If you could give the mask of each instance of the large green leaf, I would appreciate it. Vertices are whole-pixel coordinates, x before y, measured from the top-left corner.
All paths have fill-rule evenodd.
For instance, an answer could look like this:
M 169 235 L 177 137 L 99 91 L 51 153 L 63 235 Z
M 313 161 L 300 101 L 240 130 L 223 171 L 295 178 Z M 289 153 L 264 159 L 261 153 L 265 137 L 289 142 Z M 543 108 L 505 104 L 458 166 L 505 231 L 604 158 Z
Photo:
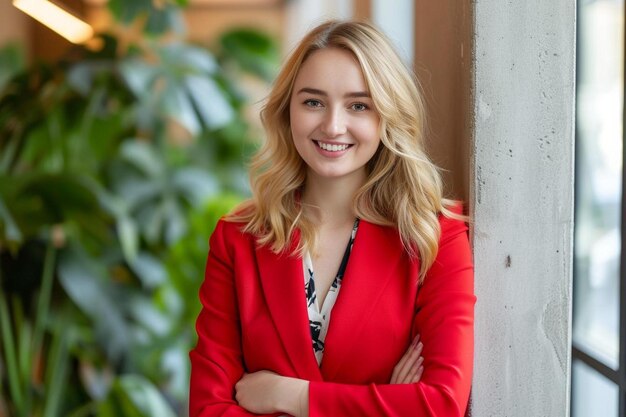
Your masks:
M 74 223 L 82 230 L 95 237 L 101 238 L 106 234 L 107 222 L 107 216 L 101 209 L 96 195 L 89 186 L 87 179 L 71 173 L 48 174 L 35 172 L 25 175 L 0 178 L 0 180 L 6 179 L 8 183 L 0 185 L 0 215 L 0 221 L 5 224 L 0 229 L 5 228 L 5 238 L 11 240 L 16 237 L 26 239 L 37 235 L 51 226 L 66 223 Z M 16 231 L 20 232 L 21 236 L 16 235 Z
M 100 60 L 93 62 L 89 61 L 79 62 L 75 64 L 68 70 L 67 77 L 67 81 L 68 85 L 85 96 L 87 96 L 93 89 L 96 78 L 100 76 L 106 76 L 114 72 L 113 62 Z
M 129 307 L 130 307 L 129 311 L 135 321 L 141 325 L 142 329 L 150 332 L 152 337 L 162 337 L 167 335 L 172 329 L 172 323 L 174 318 L 168 316 L 157 308 L 150 299 L 143 297 L 137 297 Z
M 163 95 L 162 106 L 163 113 L 167 116 L 178 122 L 194 136 L 198 135 L 201 131 L 202 127 L 201 122 L 194 108 L 190 97 L 183 85 L 179 85 L 176 81 L 170 80 L 168 87 Z
M 179 34 L 183 34 L 185 30 L 185 24 L 183 16 L 179 8 L 172 5 L 166 4 L 165 7 L 159 8 L 152 8 L 148 14 L 148 19 L 145 26 L 145 30 L 147 33 L 156 35 L 166 33 L 171 31 Z
M 216 129 L 224 126 L 232 121 L 235 116 L 233 108 L 226 98 L 224 94 L 212 78 L 189 75 L 185 80 L 188 93 L 191 98 L 193 103 L 205 126 L 211 129 Z
M 277 44 L 273 39 L 266 35 L 257 31 L 245 28 L 231 30 L 221 36 L 220 41 L 222 48 L 222 54 L 238 63 L 244 70 L 252 73 L 270 82 L 277 74 L 279 59 L 279 50 Z
M 46 174 L 29 176 L 18 191 L 22 195 L 28 197 L 37 198 L 42 206 L 41 208 L 46 210 L 49 215 L 52 222 L 60 223 L 69 218 L 75 212 L 94 212 L 98 210 L 98 205 L 96 197 L 76 175 L 68 173 L 63 174 Z
M 219 191 L 220 187 L 214 176 L 207 171 L 196 167 L 174 167 L 169 165 L 159 147 L 151 143 L 133 140 L 124 144 L 120 151 L 120 160 L 112 171 L 112 188 L 120 199 L 113 202 L 109 195 L 107 207 L 113 207 L 118 224 L 133 218 L 143 238 L 152 246 L 162 242 L 168 246 L 179 239 L 187 229 L 186 211 L 188 206 L 201 204 Z
M 24 68 L 25 64 L 25 58 L 23 52 L 23 48 L 19 45 L 15 43 L 9 43 L 0 49 L 0 93 L 9 80 Z
M 129 262 L 133 262 L 136 258 L 139 250 L 139 233 L 136 222 L 127 214 L 123 214 L 117 217 L 116 228 L 122 251 L 126 260 Z
M 10 212 L 6 206 L 3 201 L 1 190 L 0 191 L 0 231 L 2 231 L 4 235 L 4 240 L 19 242 L 22 240 L 22 234 L 16 222 Z M 0 177 L 0 181 L 2 180 Z
M 216 73 L 219 69 L 218 64 L 213 55 L 208 50 L 187 44 L 181 43 L 171 43 L 163 46 L 157 50 L 164 66 L 166 67 L 171 74 L 177 74 L 181 75 L 188 74 L 201 74 L 210 75 Z
M 174 172 L 171 178 L 173 187 L 186 197 L 193 206 L 202 204 L 210 198 L 216 196 L 220 189 L 220 185 L 214 175 L 211 175 L 208 171 L 194 167 L 180 168 Z
M 159 68 L 144 61 L 137 57 L 132 57 L 121 62 L 119 66 L 120 74 L 130 89 L 138 97 L 148 99 L 155 93 L 151 90 L 153 82 L 160 72 Z
M 125 23 L 130 23 L 140 16 L 148 13 L 153 7 L 153 0 L 134 0 L 130 1 L 126 0 L 110 0 L 108 3 L 108 7 L 118 21 Z
M 167 273 L 161 260 L 147 252 L 141 252 L 133 261 L 130 266 L 140 279 L 145 288 L 150 289 L 154 289 L 163 284 L 167 281 Z
M 154 48 L 160 61 L 156 62 L 136 57 L 128 58 L 120 64 L 120 72 L 126 83 L 140 101 L 144 119 L 151 119 L 146 115 L 152 112 L 165 116 L 179 123 L 195 137 L 204 129 L 218 129 L 234 119 L 234 108 L 221 87 L 213 80 L 212 75 L 218 73 L 219 67 L 214 57 L 205 49 L 180 43 L 172 43 Z
M 115 381 L 106 401 L 102 402 L 99 407 L 97 417 L 175 417 L 175 413 L 156 387 L 149 381 L 143 377 L 138 375 L 129 374 L 121 376 Z
M 113 283 L 109 276 L 106 265 L 101 260 L 92 258 L 76 247 L 72 247 L 65 251 L 60 258 L 58 272 L 60 280 L 64 290 L 71 299 L 91 320 L 95 328 L 96 336 L 110 358 L 114 363 L 122 359 L 132 342 L 132 330 L 124 317 L 124 307 L 130 296 L 121 288 Z
M 187 5 L 187 0 L 160 1 L 158 7 L 155 6 L 153 0 L 109 0 L 108 5 L 109 9 L 117 19 L 126 24 L 130 24 L 141 18 L 146 18 L 144 24 L 144 33 L 152 35 L 158 35 L 173 31 L 180 34 L 184 29 L 184 23 L 181 12 L 181 7 Z
M 120 156 L 125 160 L 129 162 L 135 167 L 142 171 L 143 174 L 149 177 L 163 176 L 165 172 L 165 167 L 163 161 L 162 156 L 158 154 L 157 150 L 148 143 L 139 140 L 129 139 L 120 147 Z

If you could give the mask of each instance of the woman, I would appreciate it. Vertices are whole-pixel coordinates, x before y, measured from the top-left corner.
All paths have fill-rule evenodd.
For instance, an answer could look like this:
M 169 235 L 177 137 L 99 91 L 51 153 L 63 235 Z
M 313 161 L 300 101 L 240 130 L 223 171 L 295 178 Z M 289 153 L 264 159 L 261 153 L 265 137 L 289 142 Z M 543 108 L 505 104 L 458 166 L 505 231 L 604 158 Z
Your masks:
M 330 21 L 312 30 L 290 55 L 276 81 L 261 115 L 268 139 L 251 164 L 252 198 L 219 222 L 211 238 L 205 278 L 200 294 L 204 306 L 197 323 L 198 345 L 191 353 L 190 415 L 195 416 L 249 416 L 255 414 L 310 416 L 463 416 L 467 404 L 471 382 L 473 347 L 473 272 L 466 227 L 458 208 L 442 197 L 442 185 L 437 170 L 423 150 L 424 108 L 416 83 L 388 41 L 377 29 L 367 23 Z

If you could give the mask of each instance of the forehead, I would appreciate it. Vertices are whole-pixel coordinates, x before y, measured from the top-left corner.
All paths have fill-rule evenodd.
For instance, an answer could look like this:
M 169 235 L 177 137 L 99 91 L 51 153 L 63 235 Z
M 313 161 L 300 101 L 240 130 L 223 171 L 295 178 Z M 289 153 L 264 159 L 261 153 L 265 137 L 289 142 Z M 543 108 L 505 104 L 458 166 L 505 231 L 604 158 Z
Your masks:
M 326 48 L 315 51 L 305 60 L 297 74 L 295 81 L 295 90 L 305 87 L 310 87 L 320 89 L 330 93 L 340 93 L 348 91 L 369 91 L 360 65 L 355 56 L 349 51 L 337 48 Z

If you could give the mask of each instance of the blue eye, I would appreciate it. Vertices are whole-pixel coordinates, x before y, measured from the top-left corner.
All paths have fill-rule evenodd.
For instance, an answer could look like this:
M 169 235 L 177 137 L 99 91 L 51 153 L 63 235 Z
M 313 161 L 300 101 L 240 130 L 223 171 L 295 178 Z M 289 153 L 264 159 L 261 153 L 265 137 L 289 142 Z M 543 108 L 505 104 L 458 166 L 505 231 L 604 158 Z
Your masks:
M 304 104 L 309 107 L 321 107 L 322 105 L 323 104 L 319 101 L 314 99 L 308 99 L 304 101 Z
M 355 103 L 351 105 L 352 110 L 360 112 L 363 111 L 368 110 L 368 106 L 366 104 L 362 103 Z

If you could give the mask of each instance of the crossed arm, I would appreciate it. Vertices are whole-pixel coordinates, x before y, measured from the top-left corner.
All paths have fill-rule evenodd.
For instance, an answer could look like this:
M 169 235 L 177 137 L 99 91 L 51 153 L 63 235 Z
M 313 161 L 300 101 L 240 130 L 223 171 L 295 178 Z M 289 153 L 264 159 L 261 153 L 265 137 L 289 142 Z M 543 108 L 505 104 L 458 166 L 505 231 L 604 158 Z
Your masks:
M 470 391 L 473 357 L 473 311 L 475 300 L 473 292 L 473 271 L 465 227 L 463 223 L 443 220 L 442 225 L 442 236 L 436 261 L 430 269 L 417 297 L 413 335 L 419 332 L 425 344 L 417 356 L 409 349 L 403 358 L 399 361 L 389 384 L 354 385 L 320 381 L 308 381 L 286 377 L 266 371 L 244 374 L 241 341 L 236 304 L 223 299 L 235 299 L 235 288 L 229 273 L 231 267 L 224 233 L 213 233 L 207 269 L 212 271 L 211 279 L 205 280 L 201 294 L 204 307 L 198 322 L 203 324 L 198 327 L 199 343 L 191 353 L 192 369 L 190 397 L 190 416 L 195 417 L 222 416 L 252 416 L 258 413 L 275 416 L 287 413 L 296 416 L 354 415 L 417 416 L 463 416 Z M 423 363 L 416 364 L 423 353 Z
M 281 376 L 269 371 L 259 371 L 254 373 L 244 375 L 235 386 L 235 398 L 240 406 L 250 412 L 258 414 L 270 414 L 278 412 L 285 412 L 295 417 L 308 417 L 309 401 L 309 382 L 305 380 Z M 417 335 L 394 369 L 391 379 L 389 384 L 409 384 L 419 382 L 423 372 L 423 358 L 421 354 L 423 346 Z

